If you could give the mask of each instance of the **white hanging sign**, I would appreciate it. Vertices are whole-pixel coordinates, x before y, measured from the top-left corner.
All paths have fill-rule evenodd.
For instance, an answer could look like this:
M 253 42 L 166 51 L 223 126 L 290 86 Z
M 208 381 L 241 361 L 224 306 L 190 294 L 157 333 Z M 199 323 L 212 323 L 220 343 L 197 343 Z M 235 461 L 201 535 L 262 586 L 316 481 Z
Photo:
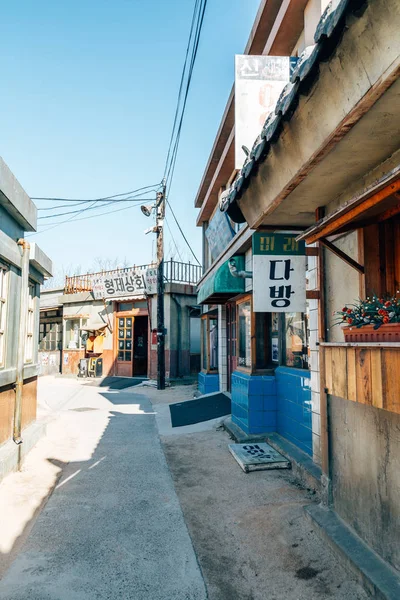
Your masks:
M 258 232 L 253 235 L 253 312 L 306 312 L 306 265 L 305 242 L 296 242 L 295 235 Z

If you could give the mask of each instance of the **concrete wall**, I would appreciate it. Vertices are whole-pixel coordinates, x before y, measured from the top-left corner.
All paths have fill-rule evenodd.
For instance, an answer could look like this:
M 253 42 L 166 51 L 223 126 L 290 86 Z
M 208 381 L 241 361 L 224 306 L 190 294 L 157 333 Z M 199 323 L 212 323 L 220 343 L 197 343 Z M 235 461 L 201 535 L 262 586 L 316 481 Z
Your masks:
M 400 570 L 400 434 L 400 415 L 358 403 L 335 397 L 329 397 L 329 414 L 331 433 L 332 481 L 333 486 L 334 508 L 343 519 L 347 521 L 368 544 L 395 568 Z
M 191 375 L 190 370 L 190 320 L 189 307 L 196 306 L 196 296 L 191 294 L 167 293 L 164 299 L 165 323 L 167 330 L 167 334 L 165 342 L 166 348 L 166 374 L 167 378 L 174 378 L 187 377 Z

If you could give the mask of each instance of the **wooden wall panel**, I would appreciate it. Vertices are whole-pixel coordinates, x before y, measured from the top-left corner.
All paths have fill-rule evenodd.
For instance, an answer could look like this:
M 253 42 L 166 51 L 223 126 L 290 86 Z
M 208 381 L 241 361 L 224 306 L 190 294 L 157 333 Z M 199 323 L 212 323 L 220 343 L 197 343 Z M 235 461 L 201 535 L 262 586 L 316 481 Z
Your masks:
M 325 379 L 324 386 L 329 394 L 363 404 L 368 404 L 378 408 L 383 409 L 400 414 L 400 348 L 376 347 L 327 346 L 320 349 L 324 353 L 325 371 Z
M 383 386 L 382 390 L 383 400 L 383 408 L 392 412 L 400 413 L 400 352 L 396 349 L 388 349 L 383 353 L 382 368 L 382 382 Z
M 371 350 L 364 348 L 356 348 L 356 383 L 357 401 L 366 404 L 372 404 L 371 360 Z

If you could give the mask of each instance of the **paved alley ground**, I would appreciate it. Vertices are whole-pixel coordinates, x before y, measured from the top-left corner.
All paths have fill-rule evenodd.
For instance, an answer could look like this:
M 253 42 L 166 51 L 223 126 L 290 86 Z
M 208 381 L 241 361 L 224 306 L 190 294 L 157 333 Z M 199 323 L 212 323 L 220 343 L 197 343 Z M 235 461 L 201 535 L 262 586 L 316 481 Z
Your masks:
M 313 501 L 305 491 L 293 484 L 289 470 L 243 473 L 228 451 L 229 436 L 218 427 L 218 421 L 176 429 L 169 427 L 168 403 L 192 398 L 192 387 L 171 388 L 163 392 L 143 387 L 120 390 L 81 383 L 74 380 L 48 377 L 40 381 L 41 415 L 50 418 L 48 434 L 30 453 L 21 472 L 8 476 L 0 485 L 0 600 L 90 600 L 95 599 L 156 600 L 262 600 L 367 599 L 365 592 L 341 567 L 313 530 L 303 513 L 303 506 Z

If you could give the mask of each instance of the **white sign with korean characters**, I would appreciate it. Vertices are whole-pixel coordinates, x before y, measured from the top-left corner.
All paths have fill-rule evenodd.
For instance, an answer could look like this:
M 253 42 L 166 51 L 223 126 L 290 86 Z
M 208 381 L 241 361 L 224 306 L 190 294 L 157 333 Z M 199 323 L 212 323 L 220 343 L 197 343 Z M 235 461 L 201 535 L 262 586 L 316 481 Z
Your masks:
M 253 312 L 306 312 L 306 265 L 305 242 L 296 242 L 295 235 L 287 234 L 278 234 L 266 232 L 258 232 L 253 235 Z
M 93 283 L 93 294 L 95 299 L 109 298 L 110 299 L 124 296 L 128 296 L 132 297 L 137 296 L 141 296 L 145 294 L 145 271 L 132 269 L 128 269 L 109 273 L 99 276 Z
M 157 268 L 150 268 L 146 270 L 145 281 L 146 294 L 152 295 L 157 294 Z

